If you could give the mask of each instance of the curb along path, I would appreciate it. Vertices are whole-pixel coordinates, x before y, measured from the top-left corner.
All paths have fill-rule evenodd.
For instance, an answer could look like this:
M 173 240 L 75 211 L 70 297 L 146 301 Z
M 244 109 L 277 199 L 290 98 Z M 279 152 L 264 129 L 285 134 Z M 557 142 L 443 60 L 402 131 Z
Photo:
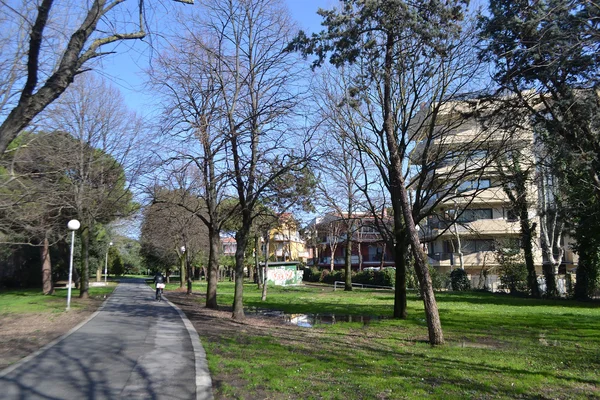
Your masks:
M 212 400 L 212 389 L 204 352 L 194 328 L 182 312 L 169 302 L 154 302 L 154 292 L 145 283 L 143 279 L 123 280 L 101 309 L 84 324 L 38 354 L 0 372 L 0 399 L 179 399 Z

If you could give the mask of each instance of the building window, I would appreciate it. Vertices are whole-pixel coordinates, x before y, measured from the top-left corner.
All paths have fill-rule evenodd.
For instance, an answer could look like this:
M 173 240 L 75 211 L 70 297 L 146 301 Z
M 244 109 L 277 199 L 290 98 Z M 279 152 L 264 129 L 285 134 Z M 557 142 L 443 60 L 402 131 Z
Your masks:
M 518 215 L 518 214 L 514 209 L 510 208 L 505 208 L 504 211 L 505 217 L 507 221 L 511 222 L 515 222 L 519 220 Z
M 467 222 L 471 222 L 479 220 L 492 219 L 493 217 L 493 210 L 490 208 L 483 209 L 469 209 L 463 210 L 462 214 L 458 217 L 457 221 L 465 223 Z
M 478 161 L 484 159 L 488 157 L 488 152 L 487 150 L 477 149 L 479 150 L 474 150 L 470 155 L 470 159 L 474 161 Z
M 375 227 L 371 225 L 362 225 L 360 229 L 361 233 L 377 233 L 379 232 L 376 227 Z
M 479 190 L 489 188 L 491 184 L 490 179 L 480 179 L 476 180 L 471 180 L 465 181 L 460 184 L 457 189 L 458 192 L 461 193 L 472 190 Z
M 461 249 L 463 254 L 472 254 L 485 251 L 494 251 L 494 240 L 490 239 L 465 239 L 461 241 Z M 444 241 L 444 248 L 445 252 L 451 252 L 458 253 L 458 248 L 457 243 L 458 242 L 454 241 L 454 247 L 450 241 Z

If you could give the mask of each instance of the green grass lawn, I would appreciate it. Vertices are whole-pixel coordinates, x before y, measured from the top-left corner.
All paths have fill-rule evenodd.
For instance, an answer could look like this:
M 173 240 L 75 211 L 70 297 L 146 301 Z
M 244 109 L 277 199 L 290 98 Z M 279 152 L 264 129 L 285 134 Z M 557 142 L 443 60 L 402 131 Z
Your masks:
M 426 398 L 451 399 L 600 399 L 600 304 L 526 299 L 486 293 L 440 293 L 436 295 L 447 345 L 433 348 L 426 343 L 427 335 L 422 302 L 413 293 L 408 297 L 408 320 L 391 320 L 393 297 L 391 292 L 356 290 L 352 292 L 332 291 L 317 287 L 270 288 L 267 301 L 262 303 L 255 285 L 246 284 L 244 291 L 244 306 L 281 310 L 291 313 L 328 314 L 389 317 L 366 324 L 354 322 L 305 328 L 265 331 L 241 328 L 233 334 L 217 338 L 201 336 L 213 378 L 217 380 L 216 398 L 392 399 L 417 399 Z M 223 281 L 218 288 L 218 304 L 231 306 L 233 298 L 233 284 Z M 198 283 L 193 290 L 204 294 L 205 286 Z M 175 289 L 179 285 L 169 285 L 167 289 Z
M 52 313 L 65 311 L 67 298 L 67 289 L 57 289 L 53 295 L 44 295 L 40 289 L 19 289 L 17 290 L 10 290 L 0 291 L 0 314 L 35 313 Z M 90 287 L 89 290 L 90 297 L 108 295 L 115 289 L 116 285 L 109 283 L 109 286 L 103 287 Z M 71 308 L 74 309 L 82 307 L 77 300 L 79 293 L 79 289 L 72 289 L 71 296 Z

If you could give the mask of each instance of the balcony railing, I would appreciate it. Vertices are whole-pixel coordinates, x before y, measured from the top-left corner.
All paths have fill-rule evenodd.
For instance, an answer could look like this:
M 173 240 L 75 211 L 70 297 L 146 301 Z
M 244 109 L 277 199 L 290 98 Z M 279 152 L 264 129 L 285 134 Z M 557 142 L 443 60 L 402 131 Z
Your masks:
M 378 263 L 382 261 L 381 254 L 377 255 L 363 255 L 362 260 L 363 263 L 373 263 L 377 262 Z M 318 261 L 322 264 L 329 264 L 332 257 L 321 257 Z M 345 264 L 345 257 L 335 257 L 334 264 Z M 355 265 L 360 263 L 358 255 L 351 255 L 351 263 Z M 383 262 L 392 262 L 393 260 L 390 256 L 386 256 Z
M 428 255 L 429 257 L 430 258 L 437 261 L 448 261 L 448 260 L 452 261 L 454 256 L 453 253 L 434 253 Z
M 287 235 L 276 234 L 274 235 L 273 236 L 273 240 L 277 242 L 277 241 L 282 242 L 288 242 L 290 241 L 295 242 L 299 242 L 301 241 L 298 235 L 292 235 L 291 237 Z

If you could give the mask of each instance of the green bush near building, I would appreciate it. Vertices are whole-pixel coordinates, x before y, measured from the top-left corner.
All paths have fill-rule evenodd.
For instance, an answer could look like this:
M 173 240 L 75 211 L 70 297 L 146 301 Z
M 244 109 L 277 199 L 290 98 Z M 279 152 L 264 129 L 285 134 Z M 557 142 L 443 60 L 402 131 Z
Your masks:
M 364 270 L 359 272 L 355 271 L 352 272 L 352 282 L 366 285 L 394 287 L 395 285 L 395 269 L 387 267 L 380 270 L 376 269 L 372 269 Z M 304 276 L 303 280 L 306 282 L 318 282 L 332 284 L 336 281 L 345 281 L 345 270 L 339 270 L 331 271 L 327 269 L 321 270 L 315 267 L 314 267 L 304 269 Z

